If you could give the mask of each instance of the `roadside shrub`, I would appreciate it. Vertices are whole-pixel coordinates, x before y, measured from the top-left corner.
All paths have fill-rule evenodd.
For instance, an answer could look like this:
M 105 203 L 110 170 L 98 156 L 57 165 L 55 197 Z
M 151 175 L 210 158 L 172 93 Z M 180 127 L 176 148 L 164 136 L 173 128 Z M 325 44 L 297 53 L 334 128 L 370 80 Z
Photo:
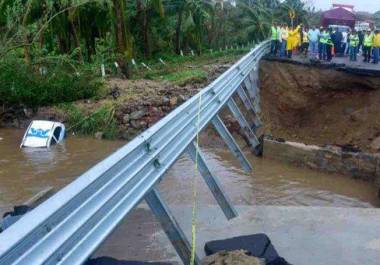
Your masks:
M 105 139 L 113 139 L 117 137 L 118 129 L 115 117 L 115 110 L 113 106 L 107 104 L 100 107 L 97 110 L 89 112 L 88 110 L 84 110 L 74 105 L 69 103 L 70 104 L 63 104 L 59 105 L 59 109 L 66 117 L 66 121 L 68 125 L 68 131 L 78 133 L 84 135 L 93 135 L 98 132 L 102 132 Z
M 99 90 L 102 86 L 101 80 L 94 75 L 92 71 L 84 66 L 80 66 L 80 68 L 76 68 L 68 63 L 57 60 L 40 62 L 30 65 L 26 65 L 23 60 L 15 58 L 7 58 L 0 61 L 0 103 L 11 105 L 23 105 L 29 107 L 34 107 L 50 105 L 65 102 L 71 102 L 76 100 L 88 98 L 96 96 Z

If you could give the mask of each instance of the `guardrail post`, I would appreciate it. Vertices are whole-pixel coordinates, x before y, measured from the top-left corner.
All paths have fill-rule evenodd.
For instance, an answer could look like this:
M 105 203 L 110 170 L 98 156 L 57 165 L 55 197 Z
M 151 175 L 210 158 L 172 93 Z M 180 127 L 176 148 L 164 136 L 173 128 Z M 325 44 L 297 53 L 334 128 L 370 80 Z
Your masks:
M 223 212 L 228 220 L 232 219 L 238 216 L 237 212 L 234 208 L 230 200 L 223 190 L 218 180 L 212 173 L 209 168 L 207 164 L 204 156 L 200 149 L 196 147 L 196 144 L 192 143 L 187 147 L 187 152 L 191 158 L 195 163 L 196 159 L 198 164 L 198 169 L 216 200 L 221 208 L 222 208 Z
M 253 70 L 249 73 L 248 77 L 250 81 L 256 92 L 255 102 L 254 102 L 256 109 L 257 107 L 257 112 L 255 113 L 259 113 L 261 112 L 260 103 L 261 99 L 260 98 L 260 86 L 259 73 L 258 66 L 255 66 Z
M 242 86 L 240 86 L 237 90 L 237 92 L 240 98 L 244 104 L 247 110 L 253 112 L 253 118 L 254 126 L 255 126 L 254 130 L 260 127 L 261 127 L 262 124 L 258 116 L 255 111 L 255 108 L 252 103 Z
M 251 172 L 253 168 L 252 167 L 250 163 L 247 159 L 237 143 L 227 128 L 222 120 L 219 115 L 216 115 L 212 120 L 213 125 L 216 130 L 225 142 L 229 148 L 230 150 L 241 164 L 243 168 L 247 173 Z
M 185 265 L 190 264 L 191 256 L 191 246 L 184 233 L 169 210 L 168 207 L 161 197 L 158 191 L 154 188 L 147 193 L 144 197 L 151 210 L 159 221 L 162 227 L 175 249 L 177 253 L 182 260 Z M 202 265 L 198 257 L 196 257 L 195 264 L 198 265 Z
M 233 98 L 230 98 L 227 104 L 229 108 L 233 115 L 239 123 L 244 132 L 244 133 L 250 144 L 255 154 L 258 155 L 260 151 L 259 152 L 258 147 L 260 147 L 260 143 L 254 132 L 253 132 L 245 118 L 241 112 Z
M 243 82 L 248 92 L 248 94 L 253 103 L 255 113 L 260 113 L 261 111 L 259 104 L 259 96 L 258 91 L 255 86 L 251 81 L 250 77 L 248 76 Z

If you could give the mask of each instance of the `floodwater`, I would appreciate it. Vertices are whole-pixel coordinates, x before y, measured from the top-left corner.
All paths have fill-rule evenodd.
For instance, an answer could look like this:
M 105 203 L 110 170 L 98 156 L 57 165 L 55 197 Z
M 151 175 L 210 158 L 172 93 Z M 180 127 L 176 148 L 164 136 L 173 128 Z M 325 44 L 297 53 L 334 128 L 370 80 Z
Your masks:
M 268 160 L 253 158 L 248 149 L 244 148 L 245 152 L 254 166 L 254 172 L 249 174 L 243 172 L 239 164 L 226 148 L 207 147 L 203 149 L 208 162 L 211 169 L 219 179 L 226 192 L 235 204 L 240 205 L 330 206 L 339 207 L 380 207 L 380 200 L 376 196 L 376 188 L 370 183 L 338 175 L 331 175 L 293 167 Z M 23 130 L 7 129 L 0 129 L 0 211 L 7 210 L 14 205 L 21 203 L 40 191 L 50 186 L 58 189 L 69 183 L 86 170 L 126 143 L 121 141 L 107 141 L 75 136 L 69 136 L 63 145 L 54 146 L 49 150 L 36 150 L 20 149 L 19 145 L 23 134 Z M 198 174 L 196 174 L 194 164 L 184 155 L 177 162 L 160 185 L 160 190 L 169 203 L 178 205 L 191 204 L 193 194 L 192 190 L 195 186 L 198 192 L 197 200 L 201 205 L 216 204 L 205 184 Z
M 65 142 L 61 145 L 53 146 L 50 150 L 42 149 L 21 149 L 19 148 L 24 132 L 23 130 L 9 129 L 0 129 L 0 210 L 11 207 L 16 204 L 22 203 L 40 191 L 48 187 L 52 187 L 58 189 L 69 183 L 84 172 L 89 168 L 124 144 L 123 142 L 113 141 L 104 141 L 91 138 L 78 137 L 69 136 Z

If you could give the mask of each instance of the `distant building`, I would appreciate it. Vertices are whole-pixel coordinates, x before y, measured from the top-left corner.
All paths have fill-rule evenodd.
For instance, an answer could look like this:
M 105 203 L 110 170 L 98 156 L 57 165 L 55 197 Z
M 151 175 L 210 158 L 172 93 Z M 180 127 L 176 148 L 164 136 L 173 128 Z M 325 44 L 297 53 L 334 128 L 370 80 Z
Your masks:
M 333 4 L 333 8 L 329 10 L 322 13 L 321 20 L 321 24 L 323 27 L 327 27 L 330 25 L 341 25 L 348 26 L 354 29 L 356 21 L 356 17 L 354 11 L 354 6 L 350 5 Z
M 327 27 L 330 25 L 337 25 L 348 26 L 352 29 L 361 30 L 366 30 L 374 27 L 374 21 L 362 15 L 363 12 L 355 12 L 353 5 L 339 4 L 333 4 L 332 9 L 329 10 L 322 13 L 321 18 L 321 24 L 323 27 Z
M 340 4 L 333 4 L 333 9 L 336 8 L 342 8 L 346 9 L 346 10 L 351 12 L 354 13 L 354 5 Z

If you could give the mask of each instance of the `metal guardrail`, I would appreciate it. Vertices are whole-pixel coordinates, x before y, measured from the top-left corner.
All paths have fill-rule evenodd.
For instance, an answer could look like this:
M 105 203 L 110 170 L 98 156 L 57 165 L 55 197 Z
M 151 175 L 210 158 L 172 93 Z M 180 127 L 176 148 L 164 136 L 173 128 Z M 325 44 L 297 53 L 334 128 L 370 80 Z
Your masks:
M 186 152 L 194 159 L 198 152 L 199 170 L 224 213 L 229 219 L 238 215 L 217 180 L 208 167 L 198 147 L 193 142 L 197 134 L 211 122 L 239 161 L 245 170 L 252 170 L 251 166 L 217 113 L 227 105 L 243 129 L 254 151 L 260 145 L 255 133 L 255 127 L 259 122 L 257 117 L 252 128 L 241 112 L 233 97 L 236 91 L 246 108 L 254 113 L 259 110 L 259 99 L 257 83 L 258 62 L 268 50 L 269 41 L 260 44 L 211 84 L 132 141 L 92 168 L 32 211 L 28 213 L 12 226 L 0 234 L 0 264 L 6 265 L 27 264 L 65 264 L 69 265 L 82 264 L 97 248 L 130 211 L 144 198 L 159 221 L 185 265 L 190 261 L 190 245 L 183 232 L 170 212 L 155 186 L 180 155 Z

